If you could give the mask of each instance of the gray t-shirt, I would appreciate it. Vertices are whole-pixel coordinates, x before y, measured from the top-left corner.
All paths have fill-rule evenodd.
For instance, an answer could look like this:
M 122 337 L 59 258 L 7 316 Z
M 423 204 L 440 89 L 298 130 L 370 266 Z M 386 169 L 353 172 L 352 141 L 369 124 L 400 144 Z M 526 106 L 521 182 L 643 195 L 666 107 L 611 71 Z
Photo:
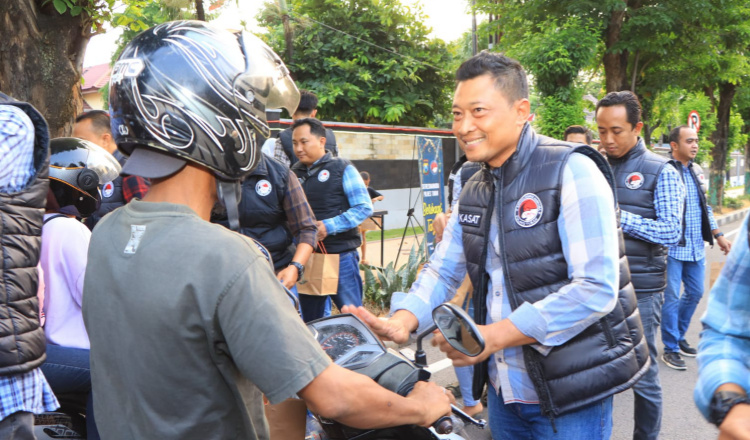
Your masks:
M 97 424 L 102 437 L 108 439 L 267 439 L 269 435 L 263 408 L 262 393 L 274 404 L 292 396 L 308 384 L 331 363 L 301 321 L 268 263 L 248 239 L 223 227 L 202 220 L 188 206 L 163 203 L 150 203 L 136 200 L 104 217 L 92 234 L 84 287 L 83 313 L 91 344 L 91 366 Z

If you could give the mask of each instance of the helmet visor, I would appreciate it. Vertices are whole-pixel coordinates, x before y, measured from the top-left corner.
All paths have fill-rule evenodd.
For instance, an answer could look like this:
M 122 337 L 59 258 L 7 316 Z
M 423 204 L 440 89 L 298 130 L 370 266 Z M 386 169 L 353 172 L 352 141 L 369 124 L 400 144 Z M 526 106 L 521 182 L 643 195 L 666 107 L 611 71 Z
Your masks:
M 266 137 L 270 136 L 270 131 L 266 122 L 265 113 L 267 109 L 285 108 L 291 116 L 296 109 L 300 98 L 299 91 L 289 75 L 289 71 L 277 54 L 259 38 L 247 32 L 243 31 L 237 35 L 245 60 L 245 71 L 237 76 L 234 81 L 235 97 L 237 104 L 248 121 Z M 245 111 L 249 108 L 253 108 L 251 112 Z
M 119 175 L 121 170 L 121 166 L 114 156 L 94 143 L 83 141 L 87 143 L 89 148 L 89 152 L 86 163 L 86 168 L 94 171 L 99 177 L 99 181 L 101 184 L 115 180 Z

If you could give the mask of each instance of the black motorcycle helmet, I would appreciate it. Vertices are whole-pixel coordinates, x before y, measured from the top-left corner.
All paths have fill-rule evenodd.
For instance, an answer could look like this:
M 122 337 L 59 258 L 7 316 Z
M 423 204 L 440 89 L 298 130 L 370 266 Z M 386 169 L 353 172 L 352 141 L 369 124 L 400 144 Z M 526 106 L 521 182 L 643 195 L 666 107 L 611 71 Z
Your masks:
M 57 138 L 50 141 L 50 162 L 49 169 L 50 189 L 62 212 L 75 215 L 79 217 L 86 217 L 95 212 L 99 205 L 101 198 L 99 191 L 99 185 L 113 180 L 118 177 L 121 169 L 120 165 L 116 159 L 104 149 L 91 142 L 76 138 Z
M 231 33 L 200 21 L 177 21 L 162 24 L 141 33 L 126 46 L 114 67 L 110 82 L 109 103 L 112 131 L 119 150 L 129 156 L 135 147 L 151 149 L 169 156 L 197 163 L 211 169 L 220 180 L 240 180 L 256 168 L 261 153 L 256 141 L 255 130 L 267 138 L 271 134 L 266 119 L 266 109 L 283 107 L 293 114 L 299 100 L 299 93 L 281 59 L 261 40 L 247 32 Z

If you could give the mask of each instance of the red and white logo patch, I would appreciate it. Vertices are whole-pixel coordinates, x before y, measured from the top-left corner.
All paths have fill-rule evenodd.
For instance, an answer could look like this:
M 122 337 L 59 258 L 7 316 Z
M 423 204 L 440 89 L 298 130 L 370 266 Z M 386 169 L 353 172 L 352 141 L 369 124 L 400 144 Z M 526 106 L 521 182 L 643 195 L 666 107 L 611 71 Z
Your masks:
M 539 198 L 535 194 L 527 193 L 520 198 L 516 204 L 515 209 L 515 220 L 518 225 L 525 228 L 531 227 L 537 224 L 541 219 L 543 212 L 543 206 Z
M 114 192 L 114 186 L 113 182 L 107 182 L 102 188 L 102 195 L 104 198 L 108 198 L 112 196 Z
M 268 180 L 263 179 L 263 180 L 258 181 L 255 188 L 256 189 L 256 193 L 261 197 L 266 196 L 271 193 L 272 187 L 272 186 Z
M 626 178 L 625 184 L 627 188 L 632 189 L 637 189 L 641 187 L 644 183 L 644 178 L 642 174 L 638 172 L 634 172 L 629 174 Z
M 321 182 L 326 182 L 330 177 L 330 172 L 327 170 L 322 170 L 318 175 L 318 180 Z

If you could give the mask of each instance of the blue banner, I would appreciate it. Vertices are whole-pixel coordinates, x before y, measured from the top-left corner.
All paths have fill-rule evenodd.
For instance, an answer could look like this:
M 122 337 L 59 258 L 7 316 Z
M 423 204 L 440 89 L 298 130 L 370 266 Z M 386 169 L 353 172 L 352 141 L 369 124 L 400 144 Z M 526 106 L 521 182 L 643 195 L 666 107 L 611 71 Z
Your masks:
M 442 153 L 442 139 L 438 137 L 417 136 L 417 145 L 419 153 L 419 172 L 422 192 L 424 223 L 426 228 L 424 241 L 427 258 L 431 255 L 435 247 L 435 235 L 433 221 L 437 214 L 444 212 L 443 158 Z

